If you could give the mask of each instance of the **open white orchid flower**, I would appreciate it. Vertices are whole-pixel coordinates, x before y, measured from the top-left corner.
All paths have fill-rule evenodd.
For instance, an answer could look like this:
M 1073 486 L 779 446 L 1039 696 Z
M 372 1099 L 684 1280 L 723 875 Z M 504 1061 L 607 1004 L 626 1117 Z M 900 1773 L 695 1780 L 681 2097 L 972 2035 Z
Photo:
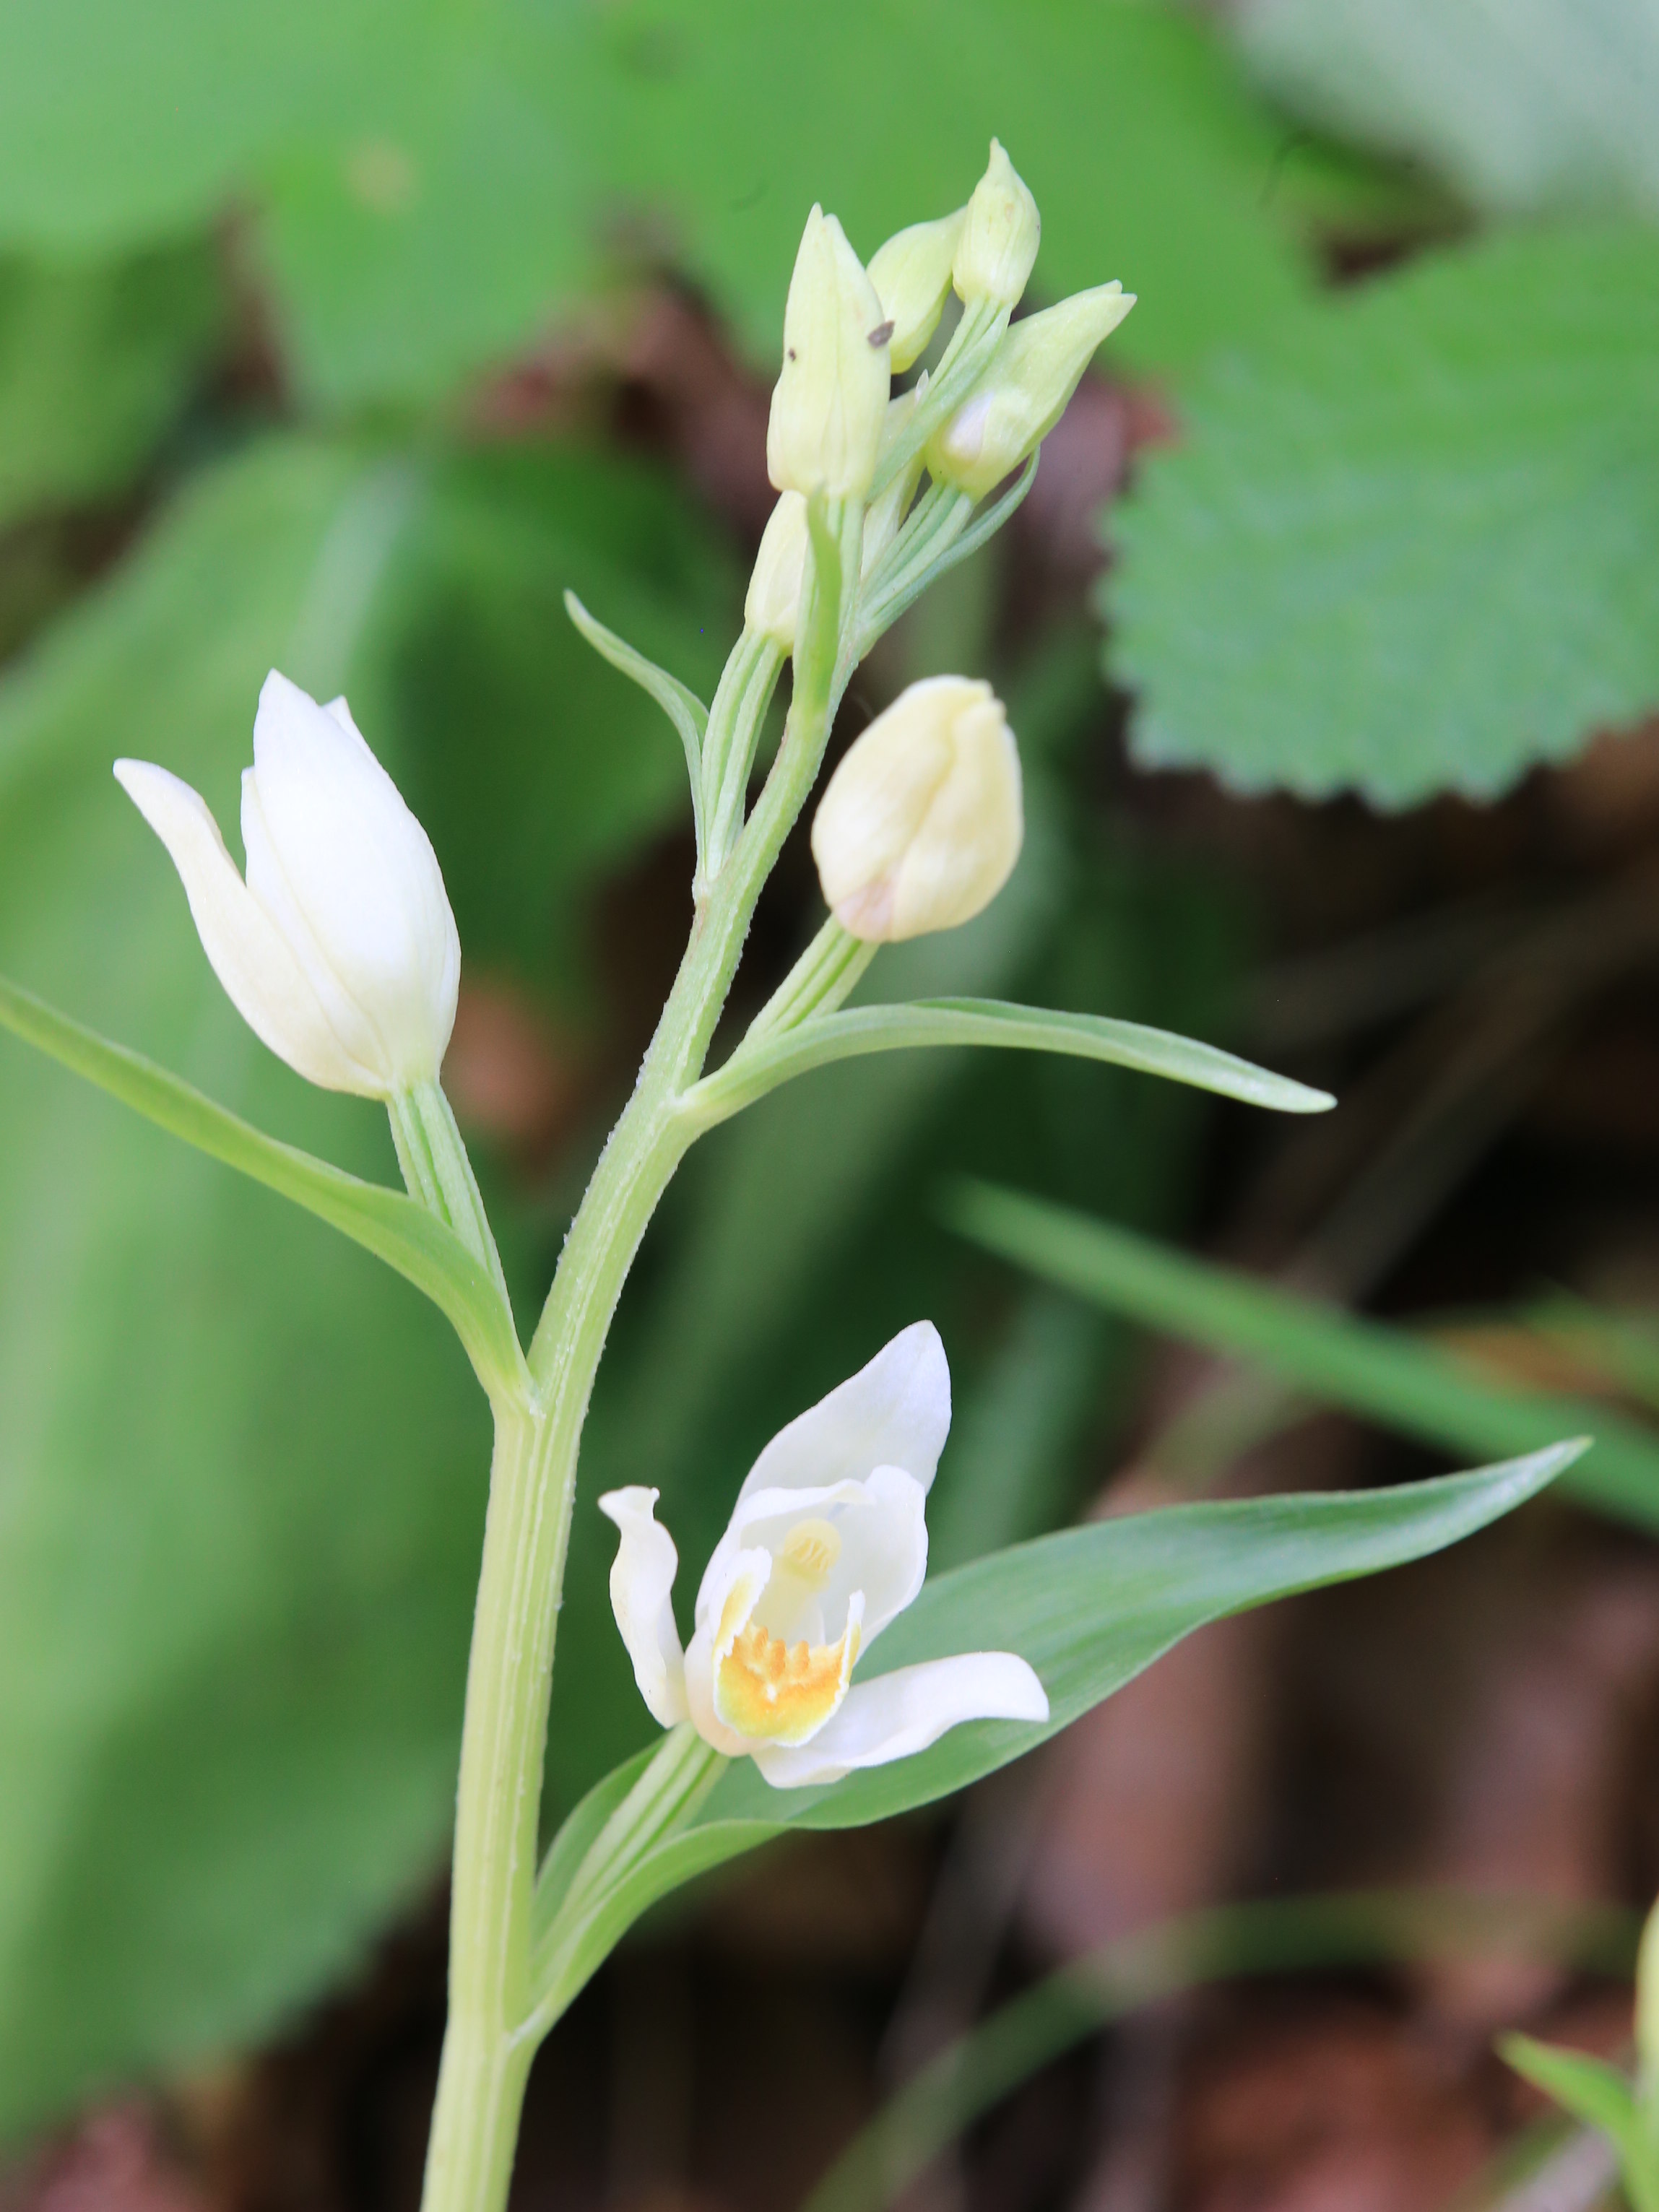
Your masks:
M 957 1724 L 980 1718 L 1046 1722 L 1048 1700 L 1032 1667 L 1011 1652 L 975 1652 L 910 1666 L 856 1684 L 850 1680 L 858 1657 L 921 1591 L 927 1559 L 925 1501 L 951 1424 L 950 1376 L 942 1343 L 931 1322 L 904 1329 L 870 1364 L 775 1436 L 752 1467 L 698 1589 L 691 1644 L 683 1652 L 670 1599 L 678 1560 L 671 1535 L 653 1517 L 658 1491 L 639 1486 L 610 1492 L 598 1502 L 622 1534 L 610 1581 L 613 1607 L 645 1703 L 665 1729 L 689 1719 L 708 1744 L 729 1756 L 751 1755 L 766 1781 L 781 1789 L 822 1784 L 921 1751 Z
M 114 773 L 173 858 L 207 956 L 232 1002 L 261 1040 L 301 1075 L 322 1087 L 387 1099 L 436 1079 L 455 1019 L 460 957 L 458 934 L 435 855 L 424 831 L 360 734 L 343 696 L 323 707 L 274 670 L 262 688 L 254 728 L 254 766 L 243 773 L 241 818 L 247 877 L 240 874 L 206 803 L 187 783 L 154 763 L 119 759 Z

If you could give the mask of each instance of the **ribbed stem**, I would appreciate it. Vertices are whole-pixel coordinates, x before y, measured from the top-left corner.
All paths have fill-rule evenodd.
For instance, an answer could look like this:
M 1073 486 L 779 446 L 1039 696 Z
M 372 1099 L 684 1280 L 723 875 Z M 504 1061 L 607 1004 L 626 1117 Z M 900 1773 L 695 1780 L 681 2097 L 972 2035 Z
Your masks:
M 581 1431 L 605 1338 L 632 1259 L 659 1199 L 696 1133 L 676 1111 L 681 1094 L 697 1077 L 738 963 L 757 898 L 817 774 L 833 710 L 844 626 L 855 617 L 856 586 L 842 598 L 842 577 L 858 578 L 862 508 L 825 509 L 817 502 L 811 519 L 815 552 L 789 720 L 766 786 L 723 871 L 696 911 L 686 953 L 632 1096 L 613 1131 L 574 1220 L 528 1356 L 530 1392 L 496 1404 L 496 1446 L 467 1691 L 452 1899 L 450 2008 L 422 2202 L 423 2212 L 502 2212 L 524 2082 L 544 2015 L 532 2011 L 529 1979 L 532 1908 L 548 1708 Z M 401 1157 L 407 1144 L 416 1176 L 429 1171 L 422 1149 L 439 1126 L 425 1109 L 393 1118 Z M 429 1172 L 443 1188 L 434 1150 Z

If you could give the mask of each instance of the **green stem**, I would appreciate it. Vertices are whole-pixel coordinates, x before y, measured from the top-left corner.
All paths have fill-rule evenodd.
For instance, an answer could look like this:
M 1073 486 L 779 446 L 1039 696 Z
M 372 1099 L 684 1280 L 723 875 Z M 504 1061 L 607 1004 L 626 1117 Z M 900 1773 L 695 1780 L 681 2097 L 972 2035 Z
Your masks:
M 857 578 L 862 509 L 827 510 L 817 501 L 811 517 L 815 557 L 789 720 L 765 788 L 725 868 L 696 912 L 688 948 L 629 1101 L 612 1132 L 570 1231 L 528 1358 L 530 1390 L 495 1401 L 496 1442 L 467 1689 L 452 1897 L 450 2009 L 422 2200 L 423 2212 L 501 2212 L 529 2057 L 547 2020 L 530 2015 L 528 1970 L 538 1819 L 557 1615 L 568 1546 L 579 1447 L 594 1376 L 617 1302 L 647 1224 L 696 1131 L 678 1111 L 683 1092 L 697 1079 L 741 953 L 757 898 L 818 772 L 831 715 L 843 629 L 855 609 L 841 578 Z
M 452 1229 L 489 1273 L 504 1305 L 510 1307 L 502 1267 L 468 1156 L 446 1095 L 436 1081 L 426 1081 L 395 1096 L 388 1103 L 389 1117 L 400 1168 L 410 1192 Z

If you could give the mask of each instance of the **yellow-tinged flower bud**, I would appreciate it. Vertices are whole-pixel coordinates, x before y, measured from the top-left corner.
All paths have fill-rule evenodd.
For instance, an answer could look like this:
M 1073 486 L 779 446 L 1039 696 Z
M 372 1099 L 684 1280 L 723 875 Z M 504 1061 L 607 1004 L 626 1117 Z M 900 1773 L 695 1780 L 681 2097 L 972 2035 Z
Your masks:
M 767 448 L 769 474 L 776 488 L 808 495 L 821 489 L 832 499 L 863 497 L 875 470 L 889 392 L 890 359 L 884 313 L 877 292 L 836 222 L 815 204 L 805 225 L 791 283 L 785 314 L 783 367 L 772 398 Z
M 772 640 L 787 653 L 793 651 L 809 538 L 806 500 L 799 491 L 785 490 L 781 494 L 763 532 L 744 602 L 744 617 L 747 628 Z
M 997 140 L 992 139 L 988 168 L 971 197 L 953 261 L 954 289 L 966 304 L 987 300 L 1000 307 L 1012 308 L 1019 301 L 1036 257 L 1042 226 L 1036 202 Z
M 952 283 L 954 263 L 968 215 L 965 208 L 939 220 L 912 225 L 885 241 L 872 260 L 868 273 L 892 330 L 889 343 L 892 374 L 902 374 L 915 362 L 933 334 Z
M 931 440 L 925 457 L 933 477 L 981 499 L 1026 459 L 1057 422 L 1096 349 L 1134 305 L 1136 299 L 1115 282 L 1084 293 L 1012 325 L 1005 334 L 977 390 Z
M 898 941 L 966 921 L 988 904 L 1011 873 L 1023 841 L 1022 787 L 1018 751 L 1001 704 L 986 683 L 942 676 L 914 684 L 856 739 L 830 781 L 814 821 L 811 842 L 826 903 L 848 933 L 868 941 Z
M 744 603 L 745 624 L 752 632 L 771 638 L 787 654 L 794 651 L 809 540 L 807 503 L 801 493 L 787 489 L 781 494 L 763 535 Z M 866 576 L 895 538 L 915 491 L 923 465 L 920 453 L 897 475 L 866 513 L 860 572 Z M 887 453 L 926 387 L 926 374 L 915 388 L 889 402 L 879 451 Z

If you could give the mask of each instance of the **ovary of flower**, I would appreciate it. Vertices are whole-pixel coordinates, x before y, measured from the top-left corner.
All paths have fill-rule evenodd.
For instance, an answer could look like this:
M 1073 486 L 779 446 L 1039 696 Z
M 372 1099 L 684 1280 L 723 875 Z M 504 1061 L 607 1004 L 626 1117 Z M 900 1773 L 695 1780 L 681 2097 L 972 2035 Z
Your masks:
M 613 1607 L 645 1704 L 664 1728 L 689 1719 L 706 1741 L 728 1756 L 751 1755 L 765 1780 L 779 1789 L 820 1784 L 920 1752 L 960 1723 L 984 1717 L 1045 1723 L 1048 1700 L 1030 1665 L 1011 1652 L 975 1652 L 905 1667 L 861 1683 L 850 1680 L 858 1658 L 921 1591 L 927 1564 L 926 1498 L 950 1425 L 950 1375 L 937 1330 L 924 1322 L 902 1331 L 868 1365 L 775 1437 L 752 1468 L 697 1592 L 693 1639 L 683 1653 L 670 1599 L 678 1560 L 671 1536 L 654 1517 L 657 1491 L 629 1486 L 599 1500 L 622 1536 L 610 1579 Z
M 825 902 L 846 931 L 867 941 L 894 942 L 965 922 L 988 905 L 1012 872 L 1023 842 L 1022 787 L 1018 750 L 1001 704 L 986 683 L 944 675 L 912 684 L 860 736 L 831 775 L 814 820 L 811 841 Z
M 794 652 L 809 541 L 806 500 L 798 490 L 781 493 L 763 535 L 745 599 L 745 624 L 756 635 L 769 637 L 787 654 Z M 896 534 L 919 483 L 923 463 L 919 453 L 870 505 L 865 518 L 860 574 L 866 577 Z M 925 372 L 914 388 L 889 402 L 879 448 L 884 456 L 927 386 Z
M 356 728 L 343 697 L 323 707 L 274 670 L 262 687 L 254 730 L 254 766 L 243 773 L 241 817 L 247 877 L 239 874 L 208 805 L 191 787 L 159 765 L 123 758 L 113 772 L 173 858 L 207 956 L 232 1002 L 261 1040 L 301 1075 L 320 1086 L 385 1099 L 436 1077 L 454 1023 L 459 969 L 459 941 L 436 858 L 427 836 Z
M 878 295 L 836 221 L 815 205 L 805 226 L 792 276 L 785 313 L 783 364 L 771 401 L 767 443 L 768 471 L 775 488 L 810 495 L 820 489 L 831 499 L 863 498 L 874 473 L 890 388 L 889 332 Z
M 1031 453 L 1059 419 L 1097 348 L 1133 309 L 1136 298 L 1115 282 L 1079 295 L 1012 325 L 1001 339 L 978 387 L 929 442 L 925 457 L 933 478 L 981 500 Z

